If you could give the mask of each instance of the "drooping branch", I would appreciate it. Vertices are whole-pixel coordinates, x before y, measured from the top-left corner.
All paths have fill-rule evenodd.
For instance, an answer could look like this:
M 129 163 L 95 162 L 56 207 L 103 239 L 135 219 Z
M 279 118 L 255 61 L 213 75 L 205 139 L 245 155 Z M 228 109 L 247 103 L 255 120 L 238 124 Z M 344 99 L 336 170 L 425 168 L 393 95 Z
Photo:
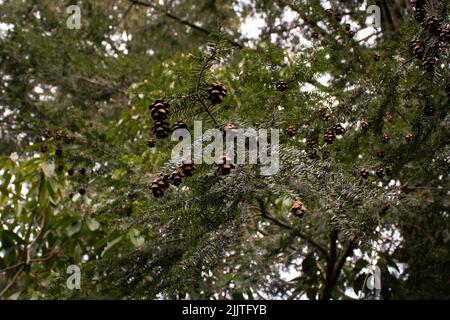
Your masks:
M 138 0 L 128 0 L 133 3 L 132 4 L 149 7 L 161 13 L 167 17 L 179 23 L 190 27 L 195 30 L 205 34 L 208 35 L 212 33 L 211 30 L 209 30 L 203 27 L 189 21 L 188 20 L 175 15 L 168 11 L 164 11 L 163 9 L 156 5 L 151 3 L 145 2 Z M 242 49 L 244 46 L 236 41 L 231 39 L 227 39 L 228 42 L 234 46 L 238 47 Z
M 270 215 L 265 208 L 263 199 L 259 199 L 258 201 L 261 213 L 261 216 L 266 219 L 271 221 L 277 225 L 283 228 L 294 232 L 294 234 L 311 244 L 311 245 L 317 249 L 323 254 L 328 257 L 328 250 L 322 245 L 310 237 L 299 230 L 294 229 L 291 225 Z

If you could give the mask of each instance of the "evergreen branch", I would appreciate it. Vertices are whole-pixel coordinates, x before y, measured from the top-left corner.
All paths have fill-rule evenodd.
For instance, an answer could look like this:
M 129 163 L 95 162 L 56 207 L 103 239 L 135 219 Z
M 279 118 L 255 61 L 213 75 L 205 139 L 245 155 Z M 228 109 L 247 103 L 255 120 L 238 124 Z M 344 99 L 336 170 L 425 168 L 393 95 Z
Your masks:
M 294 234 L 305 240 L 321 252 L 326 256 L 328 256 L 328 250 L 323 246 L 319 243 L 302 232 L 298 230 L 295 230 L 291 225 L 268 214 L 265 208 L 263 200 L 259 199 L 258 202 L 260 207 L 261 215 L 262 217 L 267 219 L 271 221 L 277 225 L 283 228 L 294 232 Z

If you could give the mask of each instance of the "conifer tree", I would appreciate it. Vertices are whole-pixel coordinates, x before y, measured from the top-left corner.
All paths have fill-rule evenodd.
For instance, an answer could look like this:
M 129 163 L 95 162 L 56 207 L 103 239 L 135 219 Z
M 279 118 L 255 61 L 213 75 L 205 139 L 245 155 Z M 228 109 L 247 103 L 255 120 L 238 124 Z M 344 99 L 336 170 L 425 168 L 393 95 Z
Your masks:
M 1 6 L 0 22 L 12 26 L 1 38 L 1 109 L 2 132 L 0 176 L 0 298 L 40 298 L 299 299 L 326 299 L 371 298 L 373 293 L 367 287 L 368 271 L 378 265 L 384 286 L 375 298 L 448 298 L 448 246 L 449 238 L 448 189 L 450 77 L 449 68 L 449 1 L 364 1 L 337 1 L 325 6 L 320 0 L 236 3 L 200 1 L 165 2 L 161 5 L 145 0 L 121 0 L 114 4 L 104 1 L 82 1 L 82 29 L 65 29 L 65 3 L 58 6 L 45 2 L 4 1 Z M 186 128 L 193 134 L 195 121 L 202 121 L 203 130 L 214 128 L 227 132 L 247 128 L 275 128 L 280 130 L 280 169 L 270 176 L 260 175 L 260 165 L 226 163 L 230 155 L 220 154 L 213 165 L 172 158 L 172 131 Z M 239 34 L 241 23 L 256 13 L 265 21 L 259 37 L 251 38 Z M 63 286 L 68 265 L 82 266 L 82 291 L 70 291 Z M 366 8 L 374 4 L 381 10 L 381 26 L 369 27 Z

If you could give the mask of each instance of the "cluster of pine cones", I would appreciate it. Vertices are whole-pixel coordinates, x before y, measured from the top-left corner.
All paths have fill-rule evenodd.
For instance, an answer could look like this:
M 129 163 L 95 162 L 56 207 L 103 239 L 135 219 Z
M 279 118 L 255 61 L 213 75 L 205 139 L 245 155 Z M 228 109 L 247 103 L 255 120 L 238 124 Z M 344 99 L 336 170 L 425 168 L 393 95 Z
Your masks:
M 335 10 L 331 8 L 325 10 L 325 15 L 330 19 L 334 18 L 337 23 L 340 23 L 342 20 L 343 15 L 339 12 L 335 12 Z M 347 24 L 344 25 L 344 30 L 349 39 L 353 39 L 356 33 L 356 32 L 351 29 L 351 25 L 347 23 Z
M 71 144 L 74 140 L 73 136 L 68 133 L 64 134 L 62 130 L 56 130 L 54 136 L 53 136 L 51 131 L 49 128 L 45 128 L 43 129 L 42 130 L 42 135 L 47 141 L 51 141 L 53 137 L 55 139 L 54 140 L 59 142 L 63 140 L 67 144 Z M 62 157 L 63 155 L 63 151 L 61 145 L 58 144 L 55 151 L 55 156 L 58 157 Z M 46 154 L 49 149 L 47 144 L 41 144 L 40 149 L 41 153 Z
M 183 177 L 191 177 L 195 173 L 196 169 L 195 165 L 190 162 L 192 161 L 183 161 L 179 169 L 175 171 L 170 174 L 166 174 L 162 173 L 157 178 L 153 180 L 149 188 L 153 195 L 153 196 L 158 198 L 163 196 L 165 191 L 171 186 L 169 185 L 178 186 L 182 183 Z
M 450 41 L 450 26 L 444 26 L 437 16 L 430 14 L 428 14 L 425 8 L 426 0 L 411 0 L 411 4 L 414 10 L 415 18 L 422 26 L 425 31 L 431 36 L 438 39 L 438 42 L 442 43 L 443 48 L 448 48 Z M 437 56 L 438 50 L 425 50 L 424 45 L 420 39 L 416 38 L 411 41 L 410 45 L 413 55 L 420 60 L 422 69 L 427 73 L 432 74 L 434 71 L 437 60 Z

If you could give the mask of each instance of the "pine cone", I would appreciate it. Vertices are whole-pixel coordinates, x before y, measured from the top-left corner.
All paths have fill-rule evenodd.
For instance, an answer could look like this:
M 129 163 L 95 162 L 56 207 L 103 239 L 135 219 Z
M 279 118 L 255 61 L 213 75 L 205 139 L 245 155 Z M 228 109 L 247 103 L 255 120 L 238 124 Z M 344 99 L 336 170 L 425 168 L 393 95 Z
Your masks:
M 280 92 L 285 92 L 287 89 L 287 84 L 286 82 L 282 80 L 278 80 L 276 83 L 276 90 Z
M 223 128 L 223 137 L 226 138 L 227 138 L 227 134 L 230 135 L 228 136 L 234 140 L 238 139 L 237 138 L 237 135 L 238 129 L 233 123 L 227 123 Z
M 380 137 L 382 138 L 380 139 L 382 143 L 386 144 L 390 141 L 390 137 L 386 134 L 384 134 Z
M 322 154 L 322 159 L 325 160 L 329 160 L 331 158 L 331 154 L 329 150 L 324 150 Z
M 381 57 L 380 54 L 376 53 L 373 55 L 373 58 L 376 63 L 377 62 L 379 61 Z
M 294 216 L 301 217 L 302 217 L 307 210 L 307 209 L 303 203 L 301 201 L 295 200 L 291 208 L 291 212 L 292 212 Z
M 231 171 L 231 170 L 235 168 L 235 167 L 231 162 L 230 164 L 231 159 L 226 156 L 223 156 L 217 163 L 219 173 L 223 175 L 228 175 Z
M 183 161 L 183 162 L 180 169 L 185 177 L 191 177 L 194 173 L 196 170 L 196 168 L 194 164 L 190 163 L 190 161 Z
M 86 169 L 85 168 L 81 168 L 79 171 L 79 174 L 84 176 L 85 174 L 86 176 Z
M 187 125 L 183 122 L 181 121 L 177 121 L 179 122 L 174 123 L 172 127 L 172 132 L 178 129 L 187 129 Z
M 63 154 L 63 150 L 59 148 L 57 150 L 56 148 L 55 154 L 57 157 L 61 157 Z
M 159 99 L 149 106 L 149 108 L 151 112 L 152 119 L 157 122 L 166 121 L 170 114 L 170 113 L 169 109 L 170 105 L 162 99 Z
M 311 33 L 311 38 L 314 39 L 318 39 L 319 37 L 319 33 L 314 31 L 314 32 Z
M 368 129 L 369 125 L 367 120 L 364 119 L 360 121 L 360 127 L 364 130 Z
M 440 41 L 444 43 L 450 43 L 450 27 L 448 26 L 446 27 L 444 29 L 444 27 L 440 29 Z
M 425 20 L 424 25 L 427 30 L 430 34 L 435 36 L 439 36 L 440 32 L 440 25 L 439 20 L 437 17 L 433 16 L 428 16 Z
M 168 137 L 170 132 L 169 125 L 166 121 L 156 121 L 152 130 L 153 133 L 157 138 L 162 139 Z
M 334 15 L 334 11 L 331 7 L 330 9 L 326 9 L 325 12 L 326 16 L 330 18 Z
M 42 131 L 42 136 L 47 139 L 50 139 L 51 137 L 51 133 L 49 129 L 48 128 L 44 128 Z
M 332 144 L 334 142 L 335 138 L 335 134 L 331 131 L 327 131 L 326 133 L 325 131 L 324 137 L 324 141 L 328 144 Z
M 347 36 L 351 39 L 353 39 L 356 33 L 356 32 L 351 30 L 347 32 L 346 31 Z
M 387 114 L 385 118 L 387 122 L 388 121 L 389 123 L 393 123 L 394 118 L 393 117 L 391 114 Z
M 370 173 L 369 172 L 367 169 L 363 168 L 362 170 L 361 168 L 360 174 L 362 178 L 366 179 L 368 178 Z
M 386 167 L 384 170 L 385 175 L 387 176 L 391 176 L 392 172 L 392 169 L 390 167 Z
M 147 140 L 147 146 L 150 148 L 154 148 L 156 145 L 156 141 L 154 139 L 151 139 Z
M 64 139 L 66 144 L 71 144 L 74 140 L 73 136 L 72 136 L 69 134 L 65 134 Z
M 86 189 L 82 188 L 81 187 L 78 191 L 81 196 L 82 196 L 86 193 Z
M 434 66 L 435 68 L 436 59 L 433 57 L 429 56 L 427 57 L 423 57 L 422 60 L 421 64 L 422 68 L 425 72 L 432 73 L 434 72 Z
M 74 169 L 72 168 L 70 168 L 67 172 L 69 176 L 72 176 L 74 173 Z
M 347 32 L 351 31 L 351 25 L 347 23 L 347 24 L 344 25 L 344 30 Z
M 208 94 L 208 99 L 210 100 L 213 105 L 222 103 L 227 93 L 226 89 L 223 85 L 218 82 L 214 82 L 208 87 L 207 91 L 209 95 Z
M 414 15 L 416 20 L 420 23 L 423 23 L 425 20 L 426 16 L 426 12 L 425 8 L 421 7 L 416 7 L 414 11 Z
M 178 171 L 174 171 L 170 176 L 169 180 L 171 184 L 175 186 L 179 186 L 182 182 L 182 176 Z
M 335 14 L 335 18 L 337 22 L 341 22 L 342 18 L 342 14 L 338 12 Z
M 411 142 L 413 139 L 413 134 L 409 133 L 408 132 L 405 136 L 405 140 L 408 142 Z
M 332 119 L 332 115 L 330 113 L 326 113 L 323 117 L 324 120 L 327 121 L 331 119 Z
M 309 156 L 309 157 L 311 160 L 315 160 L 319 159 L 319 157 L 317 153 L 317 152 L 314 151 L 310 153 Z
M 61 130 L 57 130 L 55 134 L 55 139 L 57 140 L 61 140 L 63 137 L 63 132 Z
M 410 46 L 412 51 L 414 55 L 417 59 L 422 59 L 424 54 L 424 50 L 422 46 L 420 41 L 417 39 L 413 39 L 411 42 Z
M 385 152 L 382 150 L 381 150 L 377 152 L 377 157 L 381 159 L 385 157 Z
M 41 153 L 45 153 L 49 150 L 48 149 L 47 145 L 43 144 L 45 145 L 41 145 L 40 149 Z
M 341 124 L 339 123 L 335 123 L 337 124 L 333 125 L 332 129 L 336 135 L 342 135 L 345 131 L 345 130 Z
M 379 178 L 383 178 L 385 174 L 384 170 L 383 168 L 379 168 L 376 170 L 376 174 Z
M 429 104 L 426 104 L 426 105 L 423 111 L 426 116 L 433 116 L 435 114 L 435 110 L 433 106 Z
M 286 132 L 289 137 L 293 137 L 296 134 L 297 130 L 294 126 L 289 126 L 286 130 Z
M 311 138 L 312 139 L 307 139 L 306 144 L 308 148 L 313 148 L 317 145 L 317 141 L 316 140 Z
M 163 180 L 163 177 L 159 176 L 161 177 L 156 178 L 151 184 L 149 188 L 152 193 L 154 197 L 158 198 L 163 196 L 164 195 L 164 191 L 167 189 L 166 184 Z

